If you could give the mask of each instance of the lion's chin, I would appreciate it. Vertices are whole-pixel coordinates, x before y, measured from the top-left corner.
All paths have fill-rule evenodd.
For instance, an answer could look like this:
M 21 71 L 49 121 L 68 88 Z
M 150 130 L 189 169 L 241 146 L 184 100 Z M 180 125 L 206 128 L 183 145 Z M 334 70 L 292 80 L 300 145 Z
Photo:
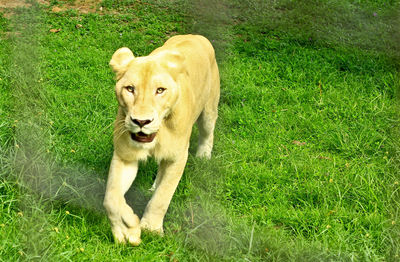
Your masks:
M 147 134 L 146 134 L 142 132 L 137 132 L 139 133 L 131 133 L 131 137 L 134 141 L 142 143 L 149 143 L 153 141 L 157 133 Z

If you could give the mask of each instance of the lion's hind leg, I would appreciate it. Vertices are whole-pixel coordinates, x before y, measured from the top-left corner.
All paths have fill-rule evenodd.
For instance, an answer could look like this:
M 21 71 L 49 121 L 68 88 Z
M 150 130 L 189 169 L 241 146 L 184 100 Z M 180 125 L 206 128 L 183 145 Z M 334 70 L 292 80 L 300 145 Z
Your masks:
M 211 152 L 213 147 L 214 133 L 215 125 L 218 114 L 218 98 L 215 99 L 208 102 L 200 115 L 197 121 L 198 128 L 199 132 L 199 137 L 198 148 L 196 154 L 197 157 L 203 157 L 209 159 L 211 158 Z

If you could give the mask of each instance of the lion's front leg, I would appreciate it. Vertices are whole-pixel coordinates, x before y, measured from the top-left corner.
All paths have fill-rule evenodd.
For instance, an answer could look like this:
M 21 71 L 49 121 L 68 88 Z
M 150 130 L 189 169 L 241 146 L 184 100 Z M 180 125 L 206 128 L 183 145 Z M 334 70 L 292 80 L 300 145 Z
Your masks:
M 126 202 L 124 196 L 130 187 L 136 176 L 138 167 L 138 162 L 136 161 L 128 163 L 123 161 L 115 153 L 111 162 L 104 201 L 104 205 L 111 223 L 111 227 L 114 238 L 116 242 L 123 243 L 127 242 L 135 246 L 139 245 L 141 241 L 140 238 L 141 231 L 140 226 L 140 221 L 137 215 L 135 215 L 132 209 Z
M 163 160 L 159 165 L 159 171 L 156 179 L 157 181 L 155 190 L 153 195 L 146 208 L 143 216 L 140 223 L 141 228 L 145 229 L 161 234 L 163 233 L 163 220 L 168 208 L 173 195 L 183 173 L 186 164 L 187 158 L 187 152 L 182 158 L 177 161 L 171 161 Z

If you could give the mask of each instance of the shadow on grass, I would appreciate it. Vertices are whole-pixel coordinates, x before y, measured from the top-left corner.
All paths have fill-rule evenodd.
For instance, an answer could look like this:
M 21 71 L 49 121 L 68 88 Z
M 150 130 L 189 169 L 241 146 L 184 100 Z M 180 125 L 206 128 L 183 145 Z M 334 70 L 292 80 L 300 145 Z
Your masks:
M 290 39 L 301 44 L 313 45 L 318 44 L 333 47 L 358 48 L 386 53 L 398 60 L 400 56 L 400 3 L 396 1 L 347 1 L 343 0 L 331 1 L 319 1 L 303 0 L 298 1 L 284 0 L 267 0 L 223 1 L 199 0 L 193 1 L 177 0 L 169 4 L 170 6 L 187 15 L 189 23 L 188 32 L 202 34 L 208 37 L 216 48 L 219 61 L 229 54 L 229 48 L 232 42 L 232 36 L 238 33 L 236 29 L 241 28 L 249 33 L 266 37 L 276 37 Z M 148 1 L 163 6 L 167 5 L 164 1 Z

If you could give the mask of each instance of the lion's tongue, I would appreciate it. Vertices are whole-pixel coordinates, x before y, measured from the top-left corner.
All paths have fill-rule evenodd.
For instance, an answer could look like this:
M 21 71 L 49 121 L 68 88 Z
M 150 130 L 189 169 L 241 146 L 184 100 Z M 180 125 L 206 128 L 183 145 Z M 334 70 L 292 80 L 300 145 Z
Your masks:
M 142 132 L 137 132 L 139 133 L 131 133 L 131 138 L 136 141 L 139 142 L 147 143 L 152 142 L 156 134 L 157 133 L 150 134 L 148 135 Z

